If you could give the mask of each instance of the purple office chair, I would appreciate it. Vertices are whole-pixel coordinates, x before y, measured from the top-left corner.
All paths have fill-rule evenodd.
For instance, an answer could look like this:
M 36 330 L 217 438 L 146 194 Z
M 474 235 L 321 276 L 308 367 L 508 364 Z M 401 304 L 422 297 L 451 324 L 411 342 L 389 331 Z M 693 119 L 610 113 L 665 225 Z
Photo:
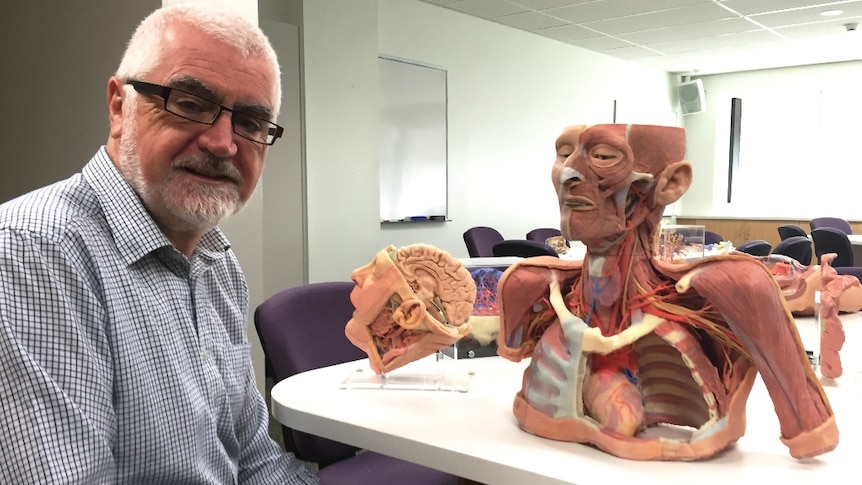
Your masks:
M 862 267 L 855 266 L 855 260 L 852 245 L 847 236 L 842 230 L 830 227 L 823 227 L 812 230 L 811 234 L 814 244 L 814 248 L 818 265 L 821 260 L 821 255 L 834 252 L 836 256 L 830 263 L 837 273 L 843 275 L 851 275 L 856 276 L 862 283 Z
M 724 239 L 722 235 L 716 232 L 707 230 L 704 233 L 704 244 L 706 245 L 715 244 L 724 241 Z
M 529 240 L 536 241 L 544 243 L 548 238 L 557 236 L 561 236 L 561 230 L 554 228 L 536 228 L 526 233 L 526 239 Z
M 558 256 L 555 250 L 550 246 L 542 242 L 527 240 L 512 239 L 514 240 L 505 240 L 494 245 L 493 248 L 493 255 L 497 257 L 513 256 L 522 257 L 529 257 L 547 255 Z
M 276 382 L 300 372 L 365 358 L 366 354 L 347 339 L 344 332 L 345 325 L 352 316 L 354 308 L 350 300 L 350 294 L 354 287 L 353 282 L 325 282 L 298 286 L 281 291 L 263 302 L 255 311 L 254 321 L 265 355 L 267 367 Z M 456 485 L 459 478 L 440 471 L 370 451 L 359 453 L 356 447 L 283 427 L 285 448 L 302 460 L 317 463 L 322 484 L 326 485 L 343 484 L 348 485 L 402 483 L 430 485 Z
M 782 240 L 773 250 L 770 254 L 780 254 L 791 258 L 805 266 L 810 266 L 812 258 L 812 251 L 811 240 L 806 236 L 792 236 Z
M 772 248 L 771 244 L 764 240 L 749 240 L 742 243 L 738 246 L 734 248 L 737 251 L 749 254 L 755 256 L 767 256 L 770 252 Z
M 784 224 L 777 227 L 779 236 L 782 241 L 791 237 L 800 236 L 806 237 L 809 235 L 807 233 L 801 226 L 793 224 Z
M 809 224 L 812 231 L 821 228 L 830 227 L 838 229 L 847 234 L 852 234 L 852 228 L 848 221 L 841 218 L 833 217 L 819 217 L 810 220 Z
M 498 243 L 504 240 L 503 236 L 496 229 L 485 226 L 476 226 L 469 229 L 463 233 L 463 238 L 467 248 L 469 257 L 493 257 L 493 246 Z

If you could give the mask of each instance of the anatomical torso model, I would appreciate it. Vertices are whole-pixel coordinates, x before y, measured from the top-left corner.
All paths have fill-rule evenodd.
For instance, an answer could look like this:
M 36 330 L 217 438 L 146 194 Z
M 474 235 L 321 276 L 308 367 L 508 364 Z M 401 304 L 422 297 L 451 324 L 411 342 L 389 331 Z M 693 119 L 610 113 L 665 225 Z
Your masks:
M 557 139 L 557 157 L 551 172 L 559 200 L 562 236 L 588 246 L 583 262 L 546 257 L 528 258 L 509 268 L 501 278 L 497 292 L 501 323 L 497 352 L 513 361 L 532 356 L 513 408 L 522 429 L 552 439 L 589 443 L 617 456 L 642 460 L 691 460 L 712 456 L 744 435 L 746 401 L 757 372 L 761 373 L 781 424 L 781 438 L 795 458 L 804 458 L 827 452 L 837 445 L 838 433 L 832 410 L 803 348 L 790 311 L 769 268 L 750 255 L 734 254 L 705 258 L 692 263 L 668 263 L 655 257 L 660 221 L 665 206 L 677 200 L 691 184 L 691 166 L 683 158 L 686 138 L 681 128 L 634 125 L 571 126 Z

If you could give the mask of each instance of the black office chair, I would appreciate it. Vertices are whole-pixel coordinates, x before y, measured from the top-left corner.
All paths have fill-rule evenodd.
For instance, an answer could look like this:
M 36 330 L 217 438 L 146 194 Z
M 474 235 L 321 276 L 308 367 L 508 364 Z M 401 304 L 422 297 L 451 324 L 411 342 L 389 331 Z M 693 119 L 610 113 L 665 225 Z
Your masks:
M 777 228 L 779 236 L 782 241 L 791 237 L 798 236 L 802 236 L 806 237 L 809 235 L 807 233 L 801 226 L 793 224 L 785 224 L 781 225 Z
M 783 240 L 773 248 L 771 254 L 778 254 L 790 257 L 805 266 L 810 265 L 812 260 L 812 247 L 811 240 L 806 236 L 791 236 Z
M 493 246 L 493 255 L 497 257 L 513 256 L 522 257 L 528 257 L 548 255 L 554 256 L 558 256 L 555 250 L 550 246 L 542 242 L 527 240 L 513 239 L 511 240 L 505 240 Z
M 770 252 L 772 248 L 771 244 L 764 240 L 749 240 L 742 243 L 734 249 L 737 251 L 749 254 L 755 256 L 767 256 Z
M 856 276 L 862 283 L 862 267 L 855 266 L 855 260 L 852 245 L 847 236 L 842 230 L 831 227 L 820 227 L 820 228 L 812 230 L 811 235 L 814 245 L 814 249 L 817 260 L 817 264 L 820 264 L 822 254 L 835 253 L 836 257 L 829 263 L 839 274 Z
M 354 308 L 349 297 L 355 285 L 351 282 L 324 282 L 299 286 L 281 291 L 263 302 L 255 311 L 254 322 L 264 351 L 267 368 L 276 382 L 301 372 L 336 364 L 365 358 L 366 354 L 348 340 L 344 333 L 345 325 L 352 316 Z M 321 481 L 325 484 L 377 484 L 402 483 L 432 485 L 456 485 L 459 478 L 446 473 L 368 450 L 360 453 L 356 447 L 283 427 L 285 448 L 301 459 L 318 464 Z
M 469 257 L 493 257 L 493 246 L 498 243 L 503 241 L 504 239 L 500 232 L 493 228 L 486 226 L 476 226 L 470 228 L 463 233 L 463 238 L 468 251 Z
M 814 245 L 817 261 L 819 262 L 822 255 L 828 253 L 837 253 L 836 258 L 832 260 L 831 265 L 834 267 L 845 267 L 854 265 L 854 254 L 852 250 L 852 246 L 847 236 L 842 230 L 831 227 L 821 227 L 816 229 L 812 230 L 811 235 Z

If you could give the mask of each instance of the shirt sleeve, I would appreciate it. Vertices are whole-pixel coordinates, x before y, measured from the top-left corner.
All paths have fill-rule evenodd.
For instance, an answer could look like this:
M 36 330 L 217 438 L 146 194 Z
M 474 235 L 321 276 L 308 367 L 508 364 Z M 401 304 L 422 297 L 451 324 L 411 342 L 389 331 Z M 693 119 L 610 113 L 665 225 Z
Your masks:
M 310 469 L 307 463 L 284 451 L 269 435 L 269 412 L 264 399 L 257 388 L 254 371 L 251 361 L 246 330 L 246 321 L 235 322 L 236 327 L 230 332 L 242 334 L 241 358 L 244 364 L 236 367 L 244 370 L 242 374 L 244 393 L 243 408 L 234 426 L 240 449 L 239 466 L 239 483 L 251 485 L 276 484 L 304 485 L 320 483 L 318 477 Z M 231 299 L 242 315 L 248 315 L 248 288 L 238 261 L 233 253 L 228 251 L 226 258 L 226 274 L 231 275 L 222 281 L 234 290 L 220 293 Z
M 250 381 L 249 404 L 247 412 L 248 422 L 239 424 L 238 428 L 248 433 L 240 432 L 247 441 L 244 444 L 240 462 L 239 482 L 247 485 L 278 484 L 302 485 L 319 484 L 319 479 L 310 469 L 306 463 L 298 459 L 291 453 L 286 453 L 270 438 L 268 425 L 269 414 L 264 400 L 258 391 L 252 377 Z
M 74 267 L 53 244 L 16 231 L 2 230 L 0 236 L 0 364 L 4 375 L 0 382 L 0 425 L 4 431 L 0 435 L 0 461 L 4 475 L 16 483 L 110 483 L 116 470 L 111 451 L 111 442 L 115 420 L 113 414 L 110 364 L 105 353 L 105 339 L 100 322 L 103 312 Z

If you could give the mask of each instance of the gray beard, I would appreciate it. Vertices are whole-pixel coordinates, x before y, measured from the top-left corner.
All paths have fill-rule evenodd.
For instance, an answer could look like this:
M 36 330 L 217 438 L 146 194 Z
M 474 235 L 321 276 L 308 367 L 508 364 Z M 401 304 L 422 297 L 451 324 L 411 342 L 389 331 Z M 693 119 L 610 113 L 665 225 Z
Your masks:
M 148 183 L 144 178 L 136 144 L 134 140 L 136 125 L 134 115 L 127 117 L 119 145 L 119 165 L 125 178 L 141 199 L 155 221 L 174 230 L 188 232 L 203 233 L 215 227 L 223 220 L 240 211 L 244 204 L 240 196 L 238 187 L 243 177 L 229 161 L 204 154 L 171 161 L 172 168 L 166 179 L 155 184 Z M 220 175 L 232 179 L 236 185 L 225 185 L 215 186 L 200 184 L 187 180 L 182 167 L 190 168 L 212 175 Z

